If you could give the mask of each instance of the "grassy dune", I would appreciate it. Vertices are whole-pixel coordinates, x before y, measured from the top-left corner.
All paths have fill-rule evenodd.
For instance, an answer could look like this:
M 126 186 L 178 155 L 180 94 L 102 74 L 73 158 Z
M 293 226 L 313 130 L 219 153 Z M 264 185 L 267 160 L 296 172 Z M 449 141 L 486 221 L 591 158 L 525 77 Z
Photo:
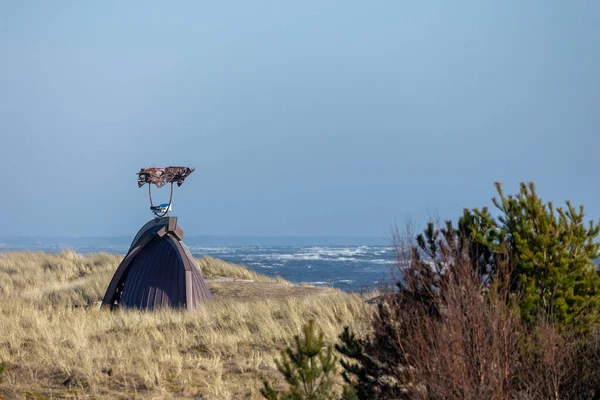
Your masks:
M 296 286 L 281 279 L 269 278 L 244 268 L 206 257 L 197 261 L 204 277 L 216 281 L 210 284 L 216 301 L 192 313 L 171 310 L 153 313 L 125 310 L 110 312 L 96 307 L 121 257 L 100 253 L 87 257 L 66 251 L 60 254 L 28 253 L 0 253 L 0 359 L 6 363 L 0 394 L 8 398 L 193 398 L 222 399 L 259 398 L 260 378 L 277 376 L 273 359 L 284 346 L 290 343 L 306 321 L 315 318 L 329 341 L 333 342 L 344 325 L 351 324 L 364 333 L 368 328 L 366 317 L 369 311 L 360 297 L 335 290 Z

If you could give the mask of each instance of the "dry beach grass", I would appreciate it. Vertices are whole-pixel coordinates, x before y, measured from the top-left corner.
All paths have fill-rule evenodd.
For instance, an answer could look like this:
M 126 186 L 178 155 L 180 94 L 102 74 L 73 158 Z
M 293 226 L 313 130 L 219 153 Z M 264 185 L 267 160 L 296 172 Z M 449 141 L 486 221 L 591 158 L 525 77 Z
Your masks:
M 361 297 L 331 289 L 292 285 L 281 279 L 268 278 L 247 269 L 210 258 L 199 259 L 198 263 L 214 294 L 215 301 L 192 313 L 172 310 L 152 313 L 127 310 L 111 312 L 96 307 L 121 257 L 105 254 L 97 254 L 86 257 L 66 251 L 60 254 L 28 253 L 0 253 L 0 359 L 7 365 L 0 384 L 0 395 L 9 398 L 195 398 L 218 399 L 260 398 L 261 378 L 277 376 L 273 360 L 284 346 L 290 343 L 309 319 L 316 319 L 327 340 L 333 343 L 344 326 L 350 324 L 366 333 L 368 311 Z

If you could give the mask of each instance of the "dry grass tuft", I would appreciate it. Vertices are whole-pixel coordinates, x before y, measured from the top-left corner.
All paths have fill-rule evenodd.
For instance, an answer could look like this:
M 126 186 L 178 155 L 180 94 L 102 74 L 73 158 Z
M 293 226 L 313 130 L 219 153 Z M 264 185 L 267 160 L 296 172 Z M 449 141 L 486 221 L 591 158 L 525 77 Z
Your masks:
M 329 289 L 296 287 L 285 281 L 262 276 L 244 268 L 206 257 L 198 261 L 204 276 L 210 279 L 220 278 L 251 279 L 262 287 L 281 288 L 287 295 L 268 296 L 264 290 L 239 298 L 227 295 L 228 291 L 216 291 L 214 302 L 193 313 L 171 310 L 153 313 L 127 310 L 110 312 L 94 306 L 99 301 L 121 257 L 105 254 L 97 254 L 87 257 L 67 251 L 59 254 L 29 253 L 0 253 L 0 361 L 6 361 L 6 370 L 0 388 L 0 394 L 12 398 L 190 398 L 225 399 L 258 398 L 262 378 L 277 376 L 273 359 L 284 346 L 290 343 L 306 321 L 316 319 L 327 340 L 333 343 L 344 325 L 350 324 L 366 333 L 368 329 L 368 313 L 360 296 Z M 250 289 L 254 283 L 244 283 Z

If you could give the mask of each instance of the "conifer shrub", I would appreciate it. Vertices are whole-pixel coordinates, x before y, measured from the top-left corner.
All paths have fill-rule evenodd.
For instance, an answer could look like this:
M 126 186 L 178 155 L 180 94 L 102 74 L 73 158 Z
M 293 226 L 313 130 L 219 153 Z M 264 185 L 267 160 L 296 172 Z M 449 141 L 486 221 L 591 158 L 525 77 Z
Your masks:
M 484 284 L 491 283 L 497 274 L 498 263 L 509 263 L 511 272 L 510 281 L 511 292 L 520 295 L 519 308 L 522 316 L 527 323 L 535 323 L 541 314 L 562 326 L 575 326 L 586 331 L 591 324 L 599 323 L 600 293 L 600 277 L 595 261 L 600 255 L 600 243 L 597 239 L 600 232 L 600 226 L 591 219 L 586 225 L 583 206 L 576 208 L 568 200 L 565 207 L 555 208 L 552 202 L 544 202 L 537 194 L 534 183 L 521 183 L 519 192 L 515 195 L 506 195 L 500 183 L 496 183 L 498 197 L 493 199 L 497 217 L 486 208 L 465 209 L 455 229 L 449 221 L 444 228 L 438 230 L 430 223 L 424 233 L 416 238 L 421 252 L 435 260 L 437 253 L 436 239 L 442 235 L 448 242 L 458 235 L 463 239 L 460 244 L 468 253 L 474 272 L 478 274 Z
M 267 381 L 263 382 L 264 386 L 261 390 L 261 394 L 268 400 L 326 400 L 335 398 L 333 391 L 333 381 L 337 368 L 337 359 L 333 352 L 333 346 L 325 346 L 322 332 L 317 335 L 314 319 L 303 327 L 304 338 L 295 335 L 295 347 L 288 347 L 281 352 L 281 360 L 276 360 L 277 368 L 289 386 L 287 390 L 276 389 Z

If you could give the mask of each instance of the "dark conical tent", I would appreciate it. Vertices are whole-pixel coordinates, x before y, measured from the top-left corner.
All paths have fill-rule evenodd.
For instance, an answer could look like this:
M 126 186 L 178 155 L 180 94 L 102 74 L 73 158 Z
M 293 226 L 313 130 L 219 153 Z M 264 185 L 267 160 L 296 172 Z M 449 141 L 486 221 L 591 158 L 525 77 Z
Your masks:
M 212 296 L 191 255 L 183 242 L 183 232 L 177 225 L 177 217 L 164 217 L 151 220 L 138 232 L 126 256 L 119 266 L 112 279 L 103 300 L 102 305 L 114 309 L 119 307 L 155 310 L 167 307 L 194 309 L 204 302 L 212 300 Z
M 185 167 L 147 168 L 142 169 L 138 174 L 138 187 L 148 184 L 151 210 L 157 217 L 144 225 L 137 234 L 132 243 L 127 254 L 117 269 L 109 285 L 101 305 L 113 310 L 120 307 L 153 310 L 164 308 L 184 308 L 192 311 L 204 302 L 212 300 L 212 296 L 189 251 L 183 242 L 183 232 L 177 224 L 177 217 L 165 216 L 170 212 L 174 182 L 179 186 L 194 169 Z M 171 183 L 171 198 L 168 204 L 154 205 L 152 201 L 151 185 L 161 186 Z

